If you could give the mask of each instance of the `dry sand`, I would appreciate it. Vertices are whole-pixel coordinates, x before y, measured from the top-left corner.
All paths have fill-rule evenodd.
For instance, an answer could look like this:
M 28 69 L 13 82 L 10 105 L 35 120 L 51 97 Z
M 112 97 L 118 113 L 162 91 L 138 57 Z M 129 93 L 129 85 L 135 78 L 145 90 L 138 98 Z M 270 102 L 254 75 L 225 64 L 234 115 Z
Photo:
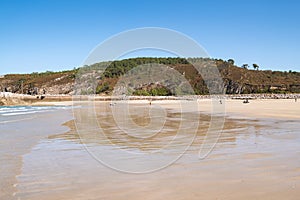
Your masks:
M 218 105 L 220 100 L 200 99 L 196 105 L 194 101 L 176 100 L 159 100 L 151 101 L 152 106 L 161 106 L 165 108 L 174 109 L 180 110 L 182 103 L 191 104 L 190 111 L 197 111 L 208 113 L 208 114 L 213 113 L 213 107 L 216 106 L 218 111 L 232 117 L 239 117 L 262 118 L 291 119 L 300 119 L 300 100 L 296 102 L 294 99 L 258 99 L 250 100 L 248 104 L 243 103 L 243 100 L 235 100 L 227 99 L 222 100 L 222 105 Z M 47 106 L 52 105 L 65 105 L 69 106 L 74 105 L 81 105 L 88 104 L 88 102 L 82 101 L 62 101 L 52 102 L 45 101 L 43 102 L 35 102 L 30 105 L 43 105 Z M 124 103 L 134 104 L 138 104 L 148 106 L 150 102 L 149 100 L 129 100 Z M 98 103 L 106 103 L 111 101 L 96 101 L 94 102 Z M 112 101 L 116 103 L 123 102 L 121 101 Z
M 220 111 L 224 111 L 224 113 L 231 117 L 233 116 L 238 117 L 263 118 L 289 119 L 300 119 L 300 101 L 295 102 L 295 99 L 260 99 L 250 100 L 248 104 L 243 103 L 243 100 L 222 100 L 223 105 L 218 105 L 220 100 L 216 100 L 214 104 L 212 100 L 206 99 L 204 100 L 198 100 L 198 107 L 194 107 L 200 111 L 207 113 L 213 113 L 213 108 L 214 106 L 218 107 Z M 161 105 L 165 107 L 174 109 L 180 107 L 180 102 L 169 100 L 171 101 L 153 101 L 153 105 L 157 104 Z
M 265 118 L 288 119 L 300 119 L 300 102 L 296 102 L 292 99 L 275 99 L 261 100 L 257 99 L 255 100 L 250 100 L 250 103 L 246 104 L 242 103 L 242 101 L 240 100 L 227 100 L 225 104 L 225 108 L 226 112 L 228 115 L 235 114 L 239 114 L 255 118 Z M 200 107 L 203 108 L 203 111 L 207 111 L 207 110 L 209 103 L 204 103 L 203 101 L 203 106 Z

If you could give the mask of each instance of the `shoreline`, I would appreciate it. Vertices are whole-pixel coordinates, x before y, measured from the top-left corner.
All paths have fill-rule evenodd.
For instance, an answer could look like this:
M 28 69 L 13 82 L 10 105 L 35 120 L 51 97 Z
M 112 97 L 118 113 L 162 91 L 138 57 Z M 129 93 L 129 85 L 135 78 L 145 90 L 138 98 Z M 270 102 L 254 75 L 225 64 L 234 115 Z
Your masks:
M 69 127 L 63 124 L 73 119 L 73 118 L 70 112 L 71 111 L 61 110 L 60 111 L 40 113 L 36 113 L 30 118 L 24 120 L 19 116 L 13 116 L 16 120 L 11 121 L 1 124 L 4 131 L 1 135 L 2 142 L 3 142 L 1 150 L 2 150 L 2 154 L 0 154 L 0 160 L 7 160 L 1 167 L 2 172 L 1 176 L 2 180 L 0 186 L 1 184 L 1 190 L 0 199 L 16 199 L 16 195 L 18 191 L 19 178 L 22 173 L 23 168 L 24 164 L 24 157 L 32 152 L 32 150 L 41 140 L 46 138 L 51 135 L 56 134 L 60 134 L 69 131 Z M 14 144 L 14 148 L 11 148 L 11 144 Z
M 202 95 L 180 96 L 99 96 L 73 95 L 28 95 L 20 94 L 4 92 L 0 92 L 0 106 L 27 105 L 44 104 L 48 104 L 48 105 L 52 103 L 56 104 L 59 102 L 64 105 L 66 102 L 79 101 L 91 101 L 89 100 L 98 101 L 106 101 L 137 100 L 159 101 L 178 100 L 207 100 L 211 99 L 238 100 L 243 100 L 247 99 L 251 100 L 280 99 L 291 99 L 295 100 L 300 99 L 300 94 L 294 93 L 296 94 L 247 94 L 225 95 Z M 68 105 L 71 103 L 67 103 Z

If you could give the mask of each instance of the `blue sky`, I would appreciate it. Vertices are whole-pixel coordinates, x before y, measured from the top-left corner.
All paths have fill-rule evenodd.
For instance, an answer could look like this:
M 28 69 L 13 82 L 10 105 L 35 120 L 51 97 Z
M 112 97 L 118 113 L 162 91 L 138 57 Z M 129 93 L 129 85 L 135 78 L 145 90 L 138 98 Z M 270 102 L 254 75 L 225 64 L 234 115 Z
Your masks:
M 108 0 L 104 1 L 88 0 L 28 0 L 24 1 L 10 0 L 0 0 L 0 74 L 32 72 L 49 70 L 54 71 L 69 69 L 80 66 L 91 50 L 106 39 L 120 32 L 141 27 L 159 27 L 172 29 L 184 33 L 192 38 L 205 48 L 211 57 L 225 59 L 233 58 L 239 66 L 244 63 L 256 63 L 260 65 L 261 69 L 286 70 L 300 71 L 300 11 L 300 1 L 244 0 L 197 0 L 193 1 L 157 0 L 146 1 L 138 0 Z

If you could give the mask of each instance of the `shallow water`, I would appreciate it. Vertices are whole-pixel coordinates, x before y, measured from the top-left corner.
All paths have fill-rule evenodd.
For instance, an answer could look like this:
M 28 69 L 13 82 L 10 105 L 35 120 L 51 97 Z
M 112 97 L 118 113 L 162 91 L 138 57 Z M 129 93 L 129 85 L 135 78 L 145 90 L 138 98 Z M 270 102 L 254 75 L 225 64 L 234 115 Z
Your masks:
M 66 132 L 68 129 L 59 125 L 65 121 L 71 119 L 70 110 L 70 108 L 64 107 L 37 107 L 15 106 L 10 107 L 0 107 L 0 148 L 0 199 L 16 199 L 12 196 L 17 190 L 15 186 L 17 182 L 16 176 L 22 173 L 23 157 L 26 154 L 31 152 L 32 147 L 39 143 L 39 141 L 48 136 L 49 134 Z
M 18 154 L 22 156 L 22 165 L 16 179 L 15 192 L 14 198 L 18 199 L 297 199 L 300 194 L 300 139 L 299 132 L 300 124 L 297 120 L 249 119 L 239 119 L 226 117 L 222 133 L 218 139 L 215 146 L 209 145 L 203 147 L 214 147 L 205 159 L 199 159 L 199 152 L 205 143 L 211 117 L 200 113 L 190 111 L 185 113 L 170 109 L 162 111 L 158 108 L 145 105 L 133 105 L 129 108 L 131 121 L 123 120 L 128 113 L 120 112 L 123 108 L 106 104 L 100 104 L 95 107 L 84 107 L 74 111 L 75 122 L 69 122 L 70 131 L 52 130 L 60 135 L 47 133 L 42 137 L 38 137 L 27 152 L 23 151 Z M 12 140 L 20 135 L 13 135 Z M 68 111 L 59 115 L 67 115 Z M 47 113 L 42 114 L 49 119 Z M 210 138 L 208 143 L 215 140 Z

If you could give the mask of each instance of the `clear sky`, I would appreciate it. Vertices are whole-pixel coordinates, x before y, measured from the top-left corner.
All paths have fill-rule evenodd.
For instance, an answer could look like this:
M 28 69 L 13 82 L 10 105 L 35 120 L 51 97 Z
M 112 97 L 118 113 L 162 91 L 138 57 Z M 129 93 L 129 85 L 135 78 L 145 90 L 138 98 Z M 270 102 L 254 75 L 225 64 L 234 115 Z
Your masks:
M 182 1 L 168 0 L 107 0 L 103 1 L 89 0 L 0 0 L 0 74 L 32 72 L 49 70 L 54 71 L 69 69 L 80 66 L 91 50 L 110 36 L 129 29 L 144 27 L 160 27 L 172 29 L 183 33 L 194 39 L 205 48 L 211 57 L 225 59 L 233 58 L 237 65 L 257 63 L 261 69 L 286 70 L 300 71 L 300 1 L 284 0 L 279 1 L 273 0 L 186 0 Z

